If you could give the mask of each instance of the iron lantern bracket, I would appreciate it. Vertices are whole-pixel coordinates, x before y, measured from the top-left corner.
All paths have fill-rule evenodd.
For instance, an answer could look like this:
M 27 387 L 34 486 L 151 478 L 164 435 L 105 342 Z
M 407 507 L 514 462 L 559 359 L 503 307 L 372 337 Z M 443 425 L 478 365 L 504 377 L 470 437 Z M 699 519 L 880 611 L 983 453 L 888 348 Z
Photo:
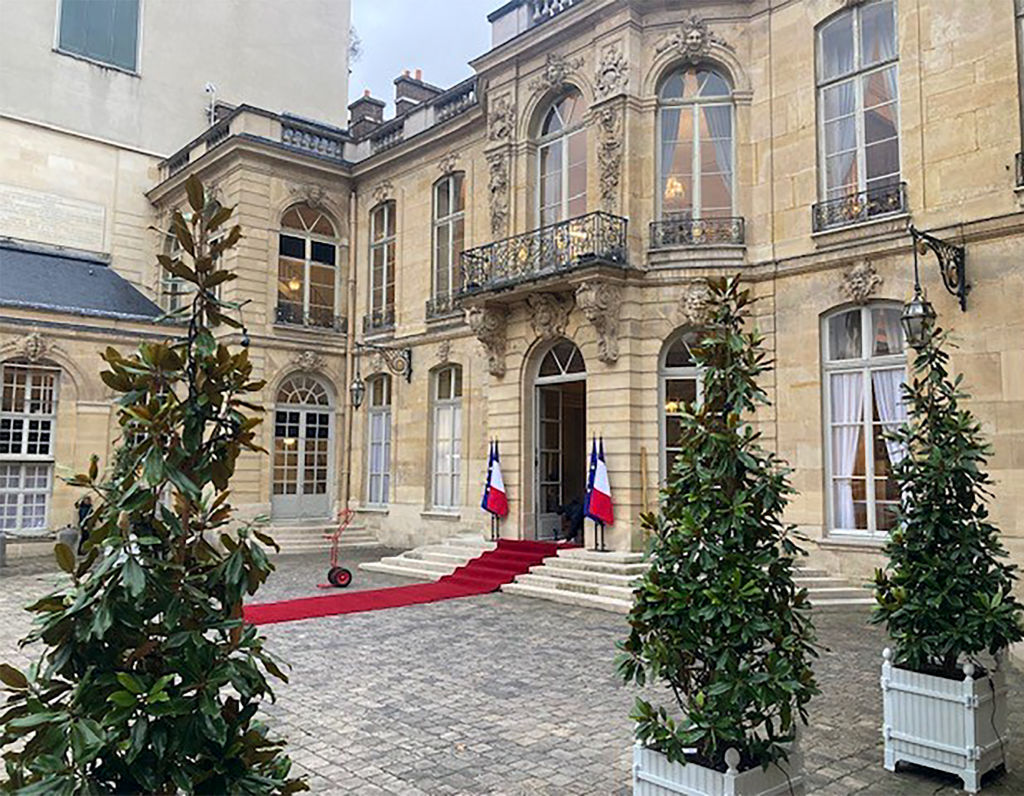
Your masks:
M 356 342 L 355 349 L 357 354 L 363 351 L 370 351 L 380 354 L 383 361 L 391 373 L 405 377 L 406 381 L 411 383 L 412 375 L 412 349 L 408 347 L 399 348 L 380 345 L 372 343 Z
M 953 244 L 916 229 L 912 224 L 909 228 L 913 241 L 915 258 L 915 284 L 919 289 L 919 282 L 916 270 L 918 253 L 924 254 L 929 250 L 935 254 L 944 286 L 949 293 L 958 299 L 961 310 L 967 312 L 967 296 L 971 288 L 970 284 L 966 281 L 966 250 L 964 246 Z

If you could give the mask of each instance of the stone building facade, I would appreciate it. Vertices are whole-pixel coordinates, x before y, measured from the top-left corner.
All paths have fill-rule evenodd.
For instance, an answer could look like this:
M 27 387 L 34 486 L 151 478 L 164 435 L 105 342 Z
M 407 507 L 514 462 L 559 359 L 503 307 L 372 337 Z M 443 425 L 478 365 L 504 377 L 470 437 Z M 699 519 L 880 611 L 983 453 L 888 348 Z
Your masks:
M 183 205 L 185 177 L 197 172 L 236 213 L 246 235 L 229 263 L 241 276 L 226 287 L 225 299 L 244 300 L 254 359 L 266 380 L 264 442 L 272 457 L 249 457 L 238 470 L 235 501 L 279 524 L 324 524 L 346 503 L 385 543 L 406 547 L 486 525 L 479 503 L 490 440 L 498 440 L 511 509 L 501 533 L 530 539 L 560 532 L 559 508 L 581 495 L 591 437 L 603 438 L 617 518 L 606 539 L 615 550 L 641 547 L 640 513 L 653 507 L 673 453 L 674 416 L 683 401 L 699 400 L 699 380 L 686 346 L 703 322 L 707 277 L 740 273 L 756 295 L 755 318 L 776 360 L 765 386 L 774 404 L 754 419 L 765 439 L 794 469 L 795 497 L 788 513 L 826 564 L 852 575 L 868 572 L 891 523 L 890 463 L 900 456 L 880 435 L 902 417 L 897 397 L 907 362 L 897 318 L 914 280 L 910 224 L 966 250 L 967 311 L 945 290 L 931 252 L 920 255 L 921 279 L 944 324 L 958 335 L 954 358 L 993 445 L 994 515 L 1016 560 L 1024 558 L 1024 325 L 1016 303 L 1022 284 L 1020 6 L 1005 0 L 961 4 L 932 0 L 737 0 L 680 4 L 640 0 L 512 0 L 490 15 L 494 47 L 472 62 L 474 77 L 446 90 L 407 74 L 395 80 L 397 116 L 384 121 L 382 101 L 366 96 L 351 105 L 347 130 L 240 104 L 168 158 L 137 195 L 147 199 L 136 228 L 165 226 L 170 210 Z M 21 358 L 34 327 L 62 381 L 56 421 L 57 465 L 81 465 L 90 450 L 110 450 L 110 409 L 88 363 L 102 333 L 37 310 L 4 308 L 4 349 Z M 177 299 L 155 268 L 156 239 L 151 235 L 122 276 L 157 303 Z M 105 322 L 123 336 L 166 333 L 157 323 Z M 52 510 L 63 512 L 71 498 L 55 484 Z M 353 381 L 366 390 L 360 406 L 352 405 Z

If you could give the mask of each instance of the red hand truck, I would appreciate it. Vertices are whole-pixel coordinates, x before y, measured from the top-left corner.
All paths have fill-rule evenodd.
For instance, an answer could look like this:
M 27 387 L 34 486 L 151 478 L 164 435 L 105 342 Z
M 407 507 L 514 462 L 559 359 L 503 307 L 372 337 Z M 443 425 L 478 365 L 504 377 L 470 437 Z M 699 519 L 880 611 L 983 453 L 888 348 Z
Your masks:
M 338 528 L 334 532 L 324 535 L 324 539 L 331 541 L 330 558 L 330 565 L 327 576 L 328 583 L 317 584 L 319 588 L 329 588 L 334 587 L 343 588 L 349 586 L 352 580 L 352 571 L 339 565 L 339 543 L 342 533 L 347 529 L 356 513 L 350 509 L 346 508 L 341 511 L 338 516 Z

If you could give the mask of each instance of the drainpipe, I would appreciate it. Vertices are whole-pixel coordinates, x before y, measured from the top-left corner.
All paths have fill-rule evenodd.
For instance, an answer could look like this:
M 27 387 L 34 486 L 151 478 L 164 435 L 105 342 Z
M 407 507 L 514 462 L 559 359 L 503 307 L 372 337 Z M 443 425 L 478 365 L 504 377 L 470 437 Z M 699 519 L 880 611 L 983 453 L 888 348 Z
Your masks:
M 357 214 L 357 193 L 353 187 L 350 192 L 348 272 L 347 289 L 347 317 L 346 352 L 344 373 L 345 381 L 342 386 L 343 402 L 344 450 L 342 480 L 342 510 L 349 508 L 351 494 L 352 436 L 354 408 L 351 403 L 350 385 L 355 371 L 354 367 L 356 323 L 356 292 Z

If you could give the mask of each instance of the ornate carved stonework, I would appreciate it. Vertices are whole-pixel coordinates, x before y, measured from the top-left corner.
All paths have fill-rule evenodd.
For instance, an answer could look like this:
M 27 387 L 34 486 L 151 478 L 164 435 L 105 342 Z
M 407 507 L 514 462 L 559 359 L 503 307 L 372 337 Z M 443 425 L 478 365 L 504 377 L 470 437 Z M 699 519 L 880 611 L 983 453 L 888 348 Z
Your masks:
M 532 91 L 542 91 L 560 87 L 565 84 L 569 75 L 583 66 L 585 60 L 581 57 L 568 59 L 558 53 L 548 53 L 545 66 L 540 75 L 528 85 Z
M 595 76 L 595 92 L 598 100 L 611 96 L 625 89 L 628 78 L 628 62 L 618 44 L 608 44 L 603 48 L 600 61 Z
M 323 186 L 314 184 L 296 184 L 289 187 L 290 193 L 295 200 L 303 202 L 315 208 L 321 208 L 328 199 L 328 192 Z
M 839 287 L 841 293 L 854 302 L 861 305 L 867 303 L 871 297 L 884 280 L 877 272 L 872 264 L 867 261 L 862 261 L 856 265 L 849 271 L 844 274 L 842 282 Z
M 598 156 L 600 180 L 601 205 L 606 212 L 613 213 L 616 209 L 622 162 L 622 144 L 620 114 L 615 108 L 607 107 L 601 111 L 599 119 L 600 131 L 600 141 L 598 149 Z
M 692 17 L 683 23 L 683 27 L 667 35 L 657 46 L 655 51 L 659 54 L 671 50 L 677 50 L 680 55 L 691 63 L 695 63 L 706 57 L 714 45 L 720 46 L 730 50 L 734 49 L 725 40 L 710 31 L 706 22 L 696 17 Z
M 378 204 L 391 198 L 394 189 L 393 184 L 390 180 L 386 179 L 376 185 L 373 190 L 372 195 L 374 204 Z
M 388 365 L 382 352 L 378 351 L 373 351 L 369 356 L 367 360 L 368 368 L 370 373 L 375 374 L 383 372 Z
M 510 140 L 513 135 L 516 117 L 516 108 L 509 95 L 505 95 L 496 99 L 491 103 L 488 114 L 489 128 L 489 139 L 495 141 Z
M 53 348 L 52 342 L 37 331 L 33 331 L 16 343 L 15 349 L 18 355 L 34 363 L 44 359 Z
M 701 281 L 692 283 L 686 288 L 680 297 L 677 307 L 677 315 L 680 322 L 693 326 L 703 326 L 711 321 L 711 291 L 706 282 Z
M 553 293 L 536 293 L 528 296 L 526 302 L 531 313 L 531 320 L 534 331 L 542 340 L 551 340 L 564 335 L 573 303 L 572 297 Z
M 598 358 L 605 363 L 612 364 L 618 360 L 619 308 L 621 304 L 622 292 L 620 285 L 597 281 L 590 281 L 582 283 L 577 289 L 575 295 L 576 302 L 589 322 L 593 325 L 598 334 Z
M 439 169 L 441 173 L 447 176 L 456 171 L 458 165 L 458 161 L 460 156 L 458 152 L 452 151 L 442 157 L 438 164 Z
M 509 198 L 508 166 L 504 152 L 495 152 L 487 156 L 489 171 L 488 188 L 489 192 L 490 224 L 492 237 L 499 238 L 504 237 L 507 229 Z
M 506 371 L 505 356 L 507 339 L 506 335 L 508 310 L 503 307 L 474 307 L 466 310 L 466 320 L 471 330 L 482 345 L 488 358 L 488 369 L 490 374 L 496 377 L 503 377 Z
M 440 364 L 444 364 L 450 362 L 451 346 L 451 342 L 448 340 L 444 340 L 439 343 L 436 355 L 437 361 Z
M 327 366 L 324 358 L 312 350 L 306 350 L 297 355 L 293 360 L 293 364 L 296 368 L 307 371 L 317 371 L 321 372 L 325 370 Z

